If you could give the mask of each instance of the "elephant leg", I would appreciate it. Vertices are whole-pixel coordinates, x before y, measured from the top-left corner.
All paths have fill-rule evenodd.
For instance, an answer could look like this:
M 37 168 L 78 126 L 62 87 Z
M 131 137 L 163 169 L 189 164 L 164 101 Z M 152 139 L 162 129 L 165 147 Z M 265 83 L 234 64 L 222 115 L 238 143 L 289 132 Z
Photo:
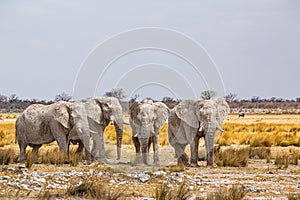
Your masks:
M 197 167 L 198 165 L 197 160 L 198 162 L 198 152 L 199 138 L 196 136 L 193 141 L 192 141 L 190 145 L 191 157 L 190 165 L 193 167 Z
M 177 159 L 177 163 L 178 165 L 182 165 L 182 164 L 186 166 L 188 165 L 188 157 L 186 153 L 185 154 L 185 149 L 187 144 L 181 144 L 175 143 L 177 144 L 173 144 L 174 150 L 175 148 L 175 152 Z
M 39 148 L 43 145 L 34 145 L 32 151 L 33 162 L 36 164 L 38 164 L 38 152 Z
M 139 138 L 139 141 L 141 145 L 142 155 L 142 160 L 144 164 L 148 165 L 148 152 L 149 154 L 148 150 L 148 146 L 149 138 Z
M 132 137 L 132 140 L 134 144 L 136 152 L 136 164 L 140 164 L 141 162 L 141 146 L 138 138 L 136 137 Z
M 159 135 L 156 135 L 152 137 L 153 143 L 154 159 L 154 163 L 155 165 L 159 165 Z
M 207 160 L 207 166 L 212 166 L 214 162 L 214 148 L 213 150 L 214 144 L 214 134 L 206 134 L 205 139 L 206 152 Z
M 26 161 L 26 150 L 27 144 L 19 144 L 20 152 L 20 161 L 18 162 L 22 163 L 25 163 Z
M 91 153 L 93 158 L 99 161 L 105 162 L 109 162 L 106 159 L 104 143 L 104 139 L 103 128 L 101 127 L 99 128 L 98 126 L 98 133 L 93 133 L 92 136 L 93 140 L 93 144 Z M 99 157 L 97 154 L 99 151 Z
M 54 137 L 58 144 L 60 152 L 64 154 L 67 158 L 68 154 L 68 148 L 67 139 L 67 135 L 64 131 L 62 127 L 58 127 L 58 125 L 57 124 L 53 124 L 51 128 L 51 132 L 52 132 Z
M 82 159 L 82 154 L 84 146 L 82 142 L 80 140 L 78 143 L 78 147 L 75 153 L 75 154 L 79 161 L 83 160 Z

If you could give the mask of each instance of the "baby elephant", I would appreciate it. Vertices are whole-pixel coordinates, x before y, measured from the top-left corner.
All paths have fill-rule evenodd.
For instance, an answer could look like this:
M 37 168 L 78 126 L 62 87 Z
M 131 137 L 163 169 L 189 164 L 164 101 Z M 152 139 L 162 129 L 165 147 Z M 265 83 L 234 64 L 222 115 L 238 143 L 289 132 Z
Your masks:
M 153 103 L 151 100 L 144 100 L 142 103 L 138 102 L 134 102 L 130 107 L 130 124 L 132 128 L 132 139 L 134 143 L 136 151 L 136 159 L 138 164 L 141 159 L 140 153 L 142 150 L 142 160 L 144 164 L 148 164 L 148 159 L 149 149 L 152 141 L 153 144 L 154 158 L 154 164 L 159 164 L 158 145 L 159 147 L 159 131 L 162 125 L 164 124 L 168 117 L 169 111 L 168 107 L 164 104 L 160 102 Z

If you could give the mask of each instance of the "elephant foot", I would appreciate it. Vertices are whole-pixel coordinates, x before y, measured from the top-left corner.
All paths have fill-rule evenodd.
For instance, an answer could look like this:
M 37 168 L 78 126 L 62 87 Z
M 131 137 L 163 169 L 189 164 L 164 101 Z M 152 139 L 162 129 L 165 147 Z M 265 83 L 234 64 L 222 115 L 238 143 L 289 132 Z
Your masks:
M 157 161 L 153 163 L 155 167 L 156 166 L 160 166 L 160 165 L 159 161 Z
M 19 160 L 18 163 L 26 163 L 26 160 Z
M 197 163 L 194 162 L 190 164 L 190 167 L 199 167 L 198 163 L 196 162 Z
M 97 160 L 97 161 L 105 164 L 113 164 L 105 158 L 100 158 L 98 159 Z

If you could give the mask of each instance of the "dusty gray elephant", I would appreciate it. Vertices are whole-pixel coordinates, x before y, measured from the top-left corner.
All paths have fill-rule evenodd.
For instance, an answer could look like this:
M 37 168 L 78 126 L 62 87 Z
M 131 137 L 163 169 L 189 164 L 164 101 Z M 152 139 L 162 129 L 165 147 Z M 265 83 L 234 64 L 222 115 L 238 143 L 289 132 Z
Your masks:
M 130 124 L 132 128 L 132 139 L 135 146 L 136 152 L 137 163 L 139 163 L 141 158 L 140 151 L 142 151 L 142 160 L 144 164 L 148 164 L 148 155 L 151 142 L 153 143 L 154 159 L 154 164 L 159 164 L 159 156 L 158 152 L 159 142 L 159 131 L 162 125 L 164 124 L 168 117 L 169 111 L 168 107 L 164 104 L 160 102 L 152 103 L 154 102 L 147 100 L 149 101 L 143 101 L 142 103 L 138 102 L 134 102 L 130 107 Z
M 99 97 L 97 98 L 93 98 L 84 103 L 84 106 L 87 112 L 88 121 L 90 130 L 92 131 L 91 136 L 93 138 L 92 157 L 95 159 L 107 162 L 105 155 L 104 140 L 104 130 L 106 126 L 110 123 L 114 124 L 116 130 L 117 146 L 117 158 L 119 161 L 121 154 L 122 137 L 123 131 L 123 127 L 122 108 L 119 102 L 119 100 L 113 97 Z M 71 131 L 71 132 L 68 138 L 68 145 L 71 141 L 73 144 L 79 142 L 78 150 L 77 148 L 76 154 L 81 155 L 84 146 L 76 131 Z
M 178 163 L 183 163 L 187 165 L 188 162 L 188 158 L 185 152 L 185 148 L 190 143 L 191 158 L 190 162 L 191 166 L 198 166 L 197 162 L 198 158 L 198 149 L 199 139 L 204 136 L 207 159 L 207 165 L 209 166 L 213 165 L 214 154 L 213 156 L 214 137 L 216 130 L 224 131 L 220 127 L 230 110 L 229 106 L 223 98 L 219 98 L 215 100 L 185 100 L 181 102 L 171 110 L 168 121 L 168 138 L 171 145 L 175 150 L 176 155 L 178 159 Z
M 29 146 L 33 147 L 32 154 L 35 162 L 37 162 L 37 153 L 42 144 L 46 144 L 56 140 L 59 146 L 59 150 L 67 155 L 68 150 L 67 137 L 70 131 L 74 128 L 86 148 L 86 159 L 90 162 L 90 130 L 88 124 L 87 114 L 83 103 L 79 102 L 75 103 L 61 101 L 59 102 L 48 105 L 35 104 L 28 107 L 18 118 L 16 122 L 16 138 L 18 142 L 20 150 L 20 162 L 26 162 L 26 147 Z

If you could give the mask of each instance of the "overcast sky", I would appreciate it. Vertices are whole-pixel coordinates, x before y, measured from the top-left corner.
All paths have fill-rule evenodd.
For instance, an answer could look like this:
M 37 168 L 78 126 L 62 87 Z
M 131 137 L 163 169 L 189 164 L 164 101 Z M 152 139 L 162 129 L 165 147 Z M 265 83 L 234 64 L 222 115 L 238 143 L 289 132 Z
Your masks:
M 224 1 L 181 1 L 177 0 L 151 1 L 73 1 L 17 1 L 3 0 L 0 4 L 0 94 L 10 95 L 14 93 L 22 98 L 53 99 L 56 94 L 63 92 L 72 94 L 75 81 L 81 65 L 93 49 L 111 36 L 131 29 L 143 27 L 160 27 L 176 30 L 194 39 L 205 48 L 216 65 L 223 80 L 226 92 L 238 93 L 239 98 L 251 98 L 252 96 L 293 98 L 300 97 L 300 0 L 259 0 L 237 1 L 230 0 Z M 164 52 L 146 51 L 131 54 L 111 66 L 105 79 L 99 82 L 95 95 L 100 96 L 106 91 L 114 87 L 114 77 L 123 75 L 118 72 L 123 65 L 128 70 L 144 63 L 163 63 L 179 71 L 183 69 L 183 75 L 189 79 L 193 88 L 198 92 L 206 89 L 203 80 L 195 81 L 192 70 L 178 58 L 174 58 Z M 135 91 L 144 97 L 149 96 L 157 99 L 172 95 L 168 89 L 153 85 L 149 85 Z

